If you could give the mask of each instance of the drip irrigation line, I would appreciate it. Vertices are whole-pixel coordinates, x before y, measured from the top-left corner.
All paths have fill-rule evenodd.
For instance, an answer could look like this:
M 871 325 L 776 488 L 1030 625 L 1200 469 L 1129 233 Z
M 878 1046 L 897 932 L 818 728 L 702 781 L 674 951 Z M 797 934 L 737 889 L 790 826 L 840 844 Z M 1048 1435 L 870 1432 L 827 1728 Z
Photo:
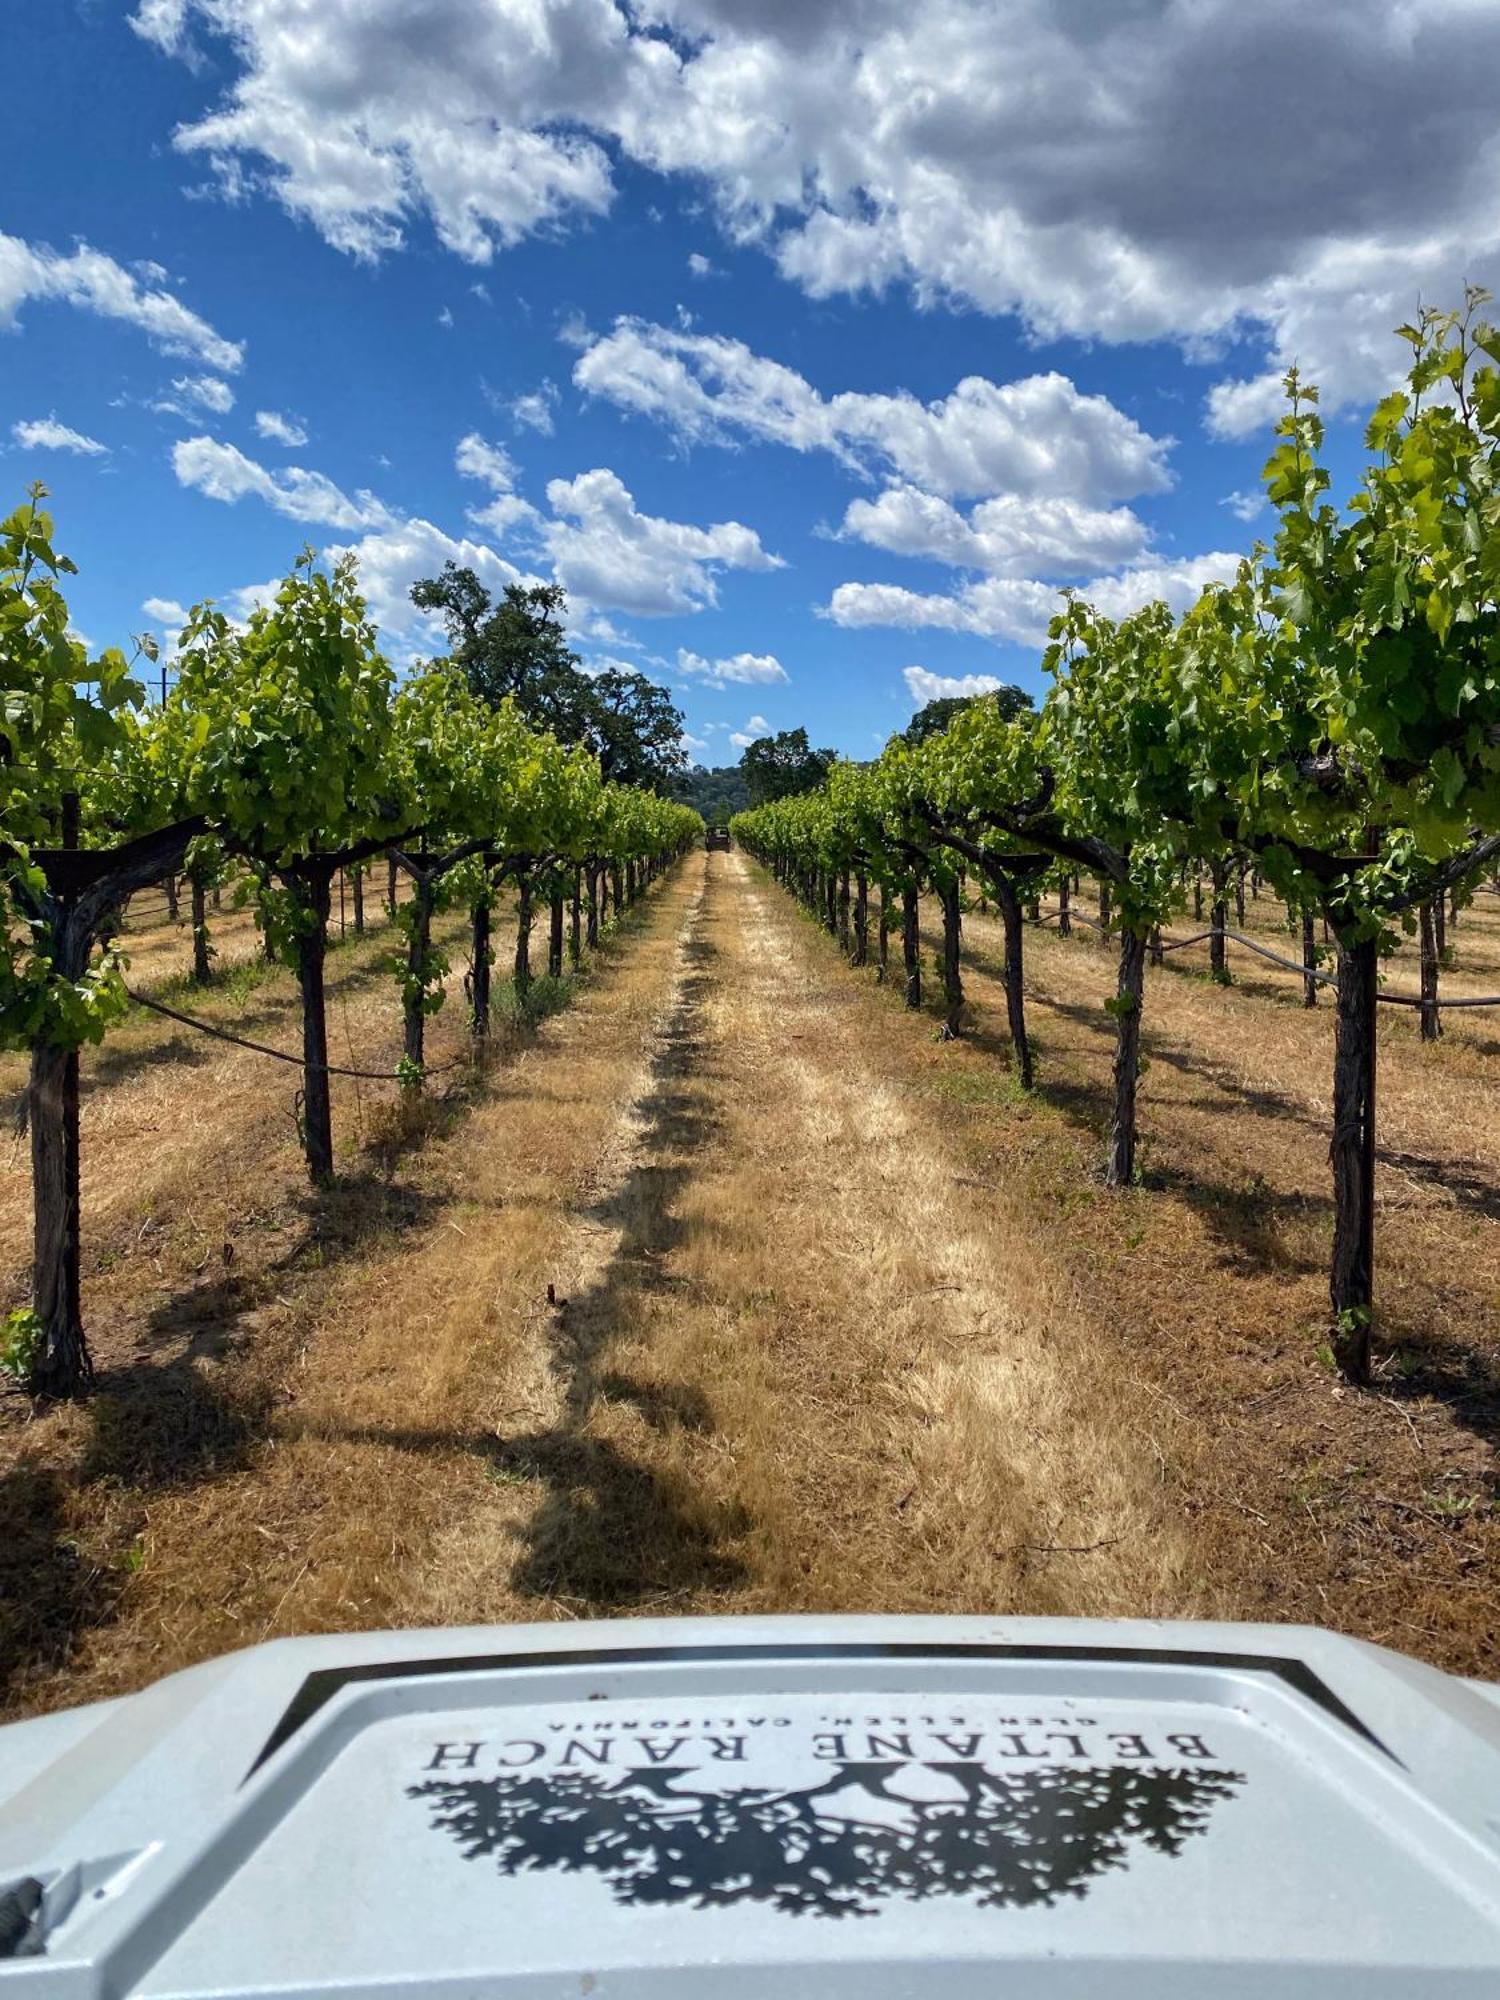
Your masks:
M 124 990 L 134 1003 L 216 1039 L 303 1069 L 314 1068 L 326 1074 L 366 1080 L 405 1081 L 400 1071 L 377 1071 L 331 1064 L 307 1065 L 301 1056 L 240 1036 L 150 998 L 126 985 Z M 441 1074 L 457 1066 L 464 1058 L 455 1058 L 434 1068 L 424 1066 L 421 1072 L 424 1078 Z
M 1275 952 L 1239 931 L 1226 928 L 1221 934 L 1226 941 L 1236 943 L 1266 960 L 1316 982 L 1337 988 L 1337 977 Z M 1439 997 L 1435 1004 L 1443 1011 L 1455 1008 L 1486 1008 L 1500 1006 L 1500 994 L 1488 996 Z M 1163 939 L 1160 949 L 1163 953 L 1180 950 L 1221 935 L 1210 929 L 1179 939 Z M 1420 1009 L 1426 1004 L 1421 997 L 1407 994 L 1379 992 L 1376 997 L 1379 1003 Z M 1071 921 L 1101 932 L 1106 928 L 1102 924 L 1074 909 L 1069 912 Z M 1039 919 L 1042 924 L 1060 922 L 1060 913 L 1048 911 Z

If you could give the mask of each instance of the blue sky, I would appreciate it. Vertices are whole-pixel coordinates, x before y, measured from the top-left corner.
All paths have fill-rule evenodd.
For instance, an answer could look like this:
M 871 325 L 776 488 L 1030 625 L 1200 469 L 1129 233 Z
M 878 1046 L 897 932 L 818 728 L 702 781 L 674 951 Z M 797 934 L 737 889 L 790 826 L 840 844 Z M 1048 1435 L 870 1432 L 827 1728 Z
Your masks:
M 310 543 L 354 548 L 392 656 L 403 664 L 439 646 L 405 592 L 451 554 L 490 581 L 555 576 L 568 585 L 579 652 L 636 666 L 673 687 L 703 761 L 732 761 L 747 733 L 805 723 L 816 740 L 864 756 L 927 695 L 998 676 L 1039 690 L 1038 635 L 1061 583 L 1083 584 L 1116 608 L 1164 593 L 1183 604 L 1267 523 L 1251 511 L 1281 369 L 1293 357 L 1325 384 L 1340 474 L 1357 465 L 1358 417 L 1400 363 L 1390 330 L 1422 296 L 1445 300 L 1495 266 L 1500 7 L 1488 0 L 1328 1 L 1315 18 L 1278 0 L 932 0 L 925 10 L 865 0 L 377 0 L 55 0 L 6 48 L 9 118 L 0 130 L 0 454 L 11 496 L 42 477 L 76 562 L 75 622 L 96 646 L 172 629 L 179 608 L 207 595 L 242 608 Z M 1459 14 L 1471 58 L 1454 70 L 1447 40 Z

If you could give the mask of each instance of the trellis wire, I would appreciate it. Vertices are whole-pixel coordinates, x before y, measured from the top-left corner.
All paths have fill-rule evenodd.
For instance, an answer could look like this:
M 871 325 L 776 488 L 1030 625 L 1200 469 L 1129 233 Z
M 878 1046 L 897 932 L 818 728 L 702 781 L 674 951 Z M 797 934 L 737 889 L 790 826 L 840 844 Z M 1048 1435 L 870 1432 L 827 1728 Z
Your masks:
M 1227 941 L 1235 942 L 1266 960 L 1319 983 L 1337 988 L 1337 977 L 1277 953 L 1241 932 L 1226 927 L 1221 933 L 1210 928 L 1181 939 L 1162 939 L 1161 952 L 1180 950 L 1220 935 Z M 1444 1011 L 1453 1008 L 1483 1008 L 1500 1006 L 1500 995 L 1442 998 L 1438 1003 Z M 1419 996 L 1380 992 L 1376 995 L 1378 1002 L 1420 1009 L 1426 1004 Z M 1074 909 L 1069 912 L 1071 920 L 1108 935 L 1101 923 Z M 1060 912 L 1044 912 L 1039 921 L 1043 923 L 1060 922 Z
M 127 985 L 124 990 L 134 1003 L 219 1040 L 303 1069 L 317 1069 L 326 1074 L 367 1080 L 405 1081 L 401 1071 L 377 1071 L 332 1064 L 307 1064 L 301 1056 L 240 1036 L 139 993 Z M 424 1077 L 438 1075 L 457 1066 L 464 1058 L 455 1058 L 437 1067 L 424 1067 L 421 1072 Z

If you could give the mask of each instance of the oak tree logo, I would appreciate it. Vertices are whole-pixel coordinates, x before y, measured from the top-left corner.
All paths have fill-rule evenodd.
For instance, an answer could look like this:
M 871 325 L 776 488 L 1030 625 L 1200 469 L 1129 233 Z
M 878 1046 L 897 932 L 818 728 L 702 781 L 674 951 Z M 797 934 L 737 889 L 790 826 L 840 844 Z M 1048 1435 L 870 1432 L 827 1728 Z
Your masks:
M 806 1788 L 693 1789 L 694 1767 L 677 1765 L 606 1777 L 590 1772 L 510 1773 L 488 1778 L 436 1779 L 410 1787 L 408 1796 L 428 1800 L 434 1826 L 452 1835 L 469 1859 L 493 1858 L 506 1876 L 537 1869 L 593 1873 L 605 1879 L 622 1905 L 689 1903 L 700 1908 L 760 1901 L 787 1913 L 837 1917 L 875 1914 L 882 1899 L 973 1894 L 983 1906 L 1020 1908 L 1085 1895 L 1095 1878 L 1128 1865 L 1134 1846 L 1175 1858 L 1189 1839 L 1206 1831 L 1214 1807 L 1242 1787 L 1244 1774 L 1225 1770 L 1091 1766 L 996 1774 L 979 1762 L 847 1762 Z M 947 1796 L 914 1798 L 896 1785 L 913 1768 L 934 1776 Z

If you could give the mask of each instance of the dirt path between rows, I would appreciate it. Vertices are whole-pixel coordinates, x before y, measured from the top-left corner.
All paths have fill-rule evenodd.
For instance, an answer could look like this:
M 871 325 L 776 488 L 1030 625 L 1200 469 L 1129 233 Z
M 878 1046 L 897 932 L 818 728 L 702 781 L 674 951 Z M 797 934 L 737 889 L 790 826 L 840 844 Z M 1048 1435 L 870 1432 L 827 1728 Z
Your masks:
M 1199 1584 L 1182 1502 L 1183 1444 L 1170 1408 L 1129 1371 L 1050 1250 L 1045 1220 L 948 1142 L 946 1081 L 987 1059 L 932 1043 L 929 1026 L 848 970 L 739 855 L 693 856 L 652 898 L 612 957 L 520 1055 L 460 1103 L 398 1167 L 399 1219 L 286 1280 L 274 1310 L 228 1349 L 175 1356 L 179 1391 L 214 1409 L 213 1447 L 130 1457 L 109 1383 L 86 1410 L 42 1419 L 22 1454 L 50 1522 L 37 1564 L 63 1562 L 71 1580 L 62 1613 L 13 1664 L 12 1701 L 40 1708 L 114 1692 L 229 1646 L 296 1631 L 644 1611 L 818 1608 L 1184 1614 L 1220 1609 Z

